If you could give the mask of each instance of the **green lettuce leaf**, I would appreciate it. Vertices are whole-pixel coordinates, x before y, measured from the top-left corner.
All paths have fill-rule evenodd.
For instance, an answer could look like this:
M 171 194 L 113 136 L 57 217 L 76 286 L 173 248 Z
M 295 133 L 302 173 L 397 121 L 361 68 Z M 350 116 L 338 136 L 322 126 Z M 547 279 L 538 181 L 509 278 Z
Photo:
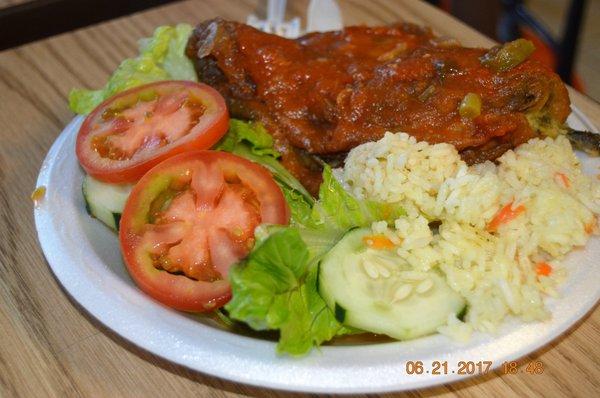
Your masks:
M 232 299 L 225 307 L 232 318 L 246 323 L 256 330 L 280 330 L 280 338 L 277 348 L 278 352 L 293 355 L 301 355 L 307 353 L 312 347 L 330 339 L 339 333 L 348 333 L 348 329 L 339 324 L 317 291 L 318 265 L 317 260 L 322 253 L 310 251 L 296 227 L 279 228 L 255 248 L 247 259 L 230 270 L 230 279 L 234 293 Z
M 300 182 L 277 160 L 281 156 L 274 148 L 273 138 L 259 122 L 246 122 L 231 118 L 229 130 L 214 149 L 230 152 L 266 167 L 272 174 L 284 193 L 292 211 L 292 220 L 295 221 L 297 217 L 304 220 L 309 218 L 309 214 L 314 202 L 313 198 Z
M 291 227 L 275 226 L 262 226 L 256 231 L 257 244 L 248 258 L 231 268 L 229 274 L 232 287 L 232 299 L 226 308 L 233 319 L 245 322 L 257 330 L 279 330 L 280 336 L 277 348 L 278 352 L 293 355 L 301 355 L 338 335 L 362 332 L 356 329 L 348 328 L 339 323 L 318 292 L 318 262 L 342 237 L 350 228 L 368 226 L 371 222 L 383 219 L 391 220 L 405 213 L 400 207 L 371 202 L 360 201 L 347 192 L 334 177 L 330 167 L 325 167 L 324 182 L 321 188 L 319 200 L 312 206 L 302 202 L 302 196 L 282 188 L 294 214 L 295 225 Z
M 279 330 L 280 336 L 277 349 L 280 354 L 301 355 L 338 335 L 357 333 L 361 331 L 341 325 L 318 292 L 318 262 L 342 237 L 351 228 L 369 226 L 373 221 L 384 220 L 391 222 L 405 213 L 400 206 L 359 200 L 346 191 L 340 182 L 336 180 L 330 167 L 325 166 L 318 202 L 301 185 L 277 160 L 279 154 L 274 151 L 272 138 L 260 124 L 232 120 L 229 132 L 218 145 L 218 149 L 228 151 L 260 164 L 270 170 L 281 189 L 291 210 L 291 226 L 263 225 L 255 230 L 256 246 L 246 259 L 230 268 L 229 274 L 232 290 L 232 299 L 225 307 L 232 319 L 246 323 L 255 330 Z
M 349 193 L 335 177 L 331 168 L 326 165 L 323 172 L 323 182 L 320 187 L 319 194 L 319 199 L 313 208 L 311 216 L 314 223 L 318 225 L 322 225 L 330 227 L 334 227 L 345 230 L 355 227 L 364 227 L 369 226 L 374 221 L 384 220 L 389 223 L 406 214 L 401 205 L 376 202 L 367 200 L 359 200 Z
M 102 89 L 96 90 L 74 89 L 69 93 L 69 107 L 78 114 L 86 114 L 91 111 L 105 99 L 124 90 L 144 84 L 162 80 L 191 80 L 196 81 L 197 77 L 192 63 L 185 55 L 185 47 L 193 29 L 191 25 L 185 24 L 180 24 L 176 26 L 162 26 L 157 28 L 151 38 L 141 39 L 140 44 L 140 55 L 135 58 L 124 60 L 119 66 Z
M 232 152 L 238 144 L 245 143 L 249 146 L 253 154 L 260 156 L 270 156 L 277 159 L 281 156 L 274 148 L 274 142 L 272 137 L 266 130 L 261 123 L 255 122 L 246 122 L 235 119 L 231 119 L 229 129 L 227 133 L 214 149 Z
M 315 227 L 316 225 L 312 217 L 312 208 L 314 204 L 314 200 L 312 198 L 308 199 L 300 192 L 284 184 L 279 184 L 291 212 L 291 225 L 299 225 L 307 227 Z

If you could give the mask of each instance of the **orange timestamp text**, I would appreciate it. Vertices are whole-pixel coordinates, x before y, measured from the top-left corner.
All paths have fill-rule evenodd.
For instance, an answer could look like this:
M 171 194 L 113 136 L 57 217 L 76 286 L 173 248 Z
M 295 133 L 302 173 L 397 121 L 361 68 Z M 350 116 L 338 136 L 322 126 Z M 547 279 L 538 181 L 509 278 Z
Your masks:
M 450 363 L 447 361 L 439 361 L 435 360 L 425 364 L 423 361 L 407 361 L 405 365 L 405 370 L 407 375 L 424 375 L 428 374 L 433 375 L 446 375 L 450 374 L 465 375 L 481 375 L 486 374 L 492 369 L 492 361 L 458 361 L 455 363 Z
M 501 373 L 506 374 L 511 374 L 526 373 L 534 375 L 544 374 L 544 365 L 542 361 L 532 361 L 527 364 L 524 369 L 520 369 L 517 361 L 510 361 L 508 362 L 503 362 L 500 369 Z

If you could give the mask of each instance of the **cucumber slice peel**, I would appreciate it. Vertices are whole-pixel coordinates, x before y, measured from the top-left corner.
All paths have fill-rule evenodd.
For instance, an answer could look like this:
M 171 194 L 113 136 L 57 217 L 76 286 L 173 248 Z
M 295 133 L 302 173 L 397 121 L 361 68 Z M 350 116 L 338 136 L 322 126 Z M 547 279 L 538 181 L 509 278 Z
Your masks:
M 465 301 L 459 294 L 452 290 L 441 273 L 433 270 L 422 272 L 419 280 L 410 280 L 405 278 L 403 271 L 412 271 L 408 264 L 393 253 L 386 253 L 389 259 L 397 259 L 397 262 L 387 261 L 377 264 L 380 250 L 367 249 L 362 238 L 371 233 L 370 229 L 358 229 L 349 232 L 321 261 L 319 272 L 319 292 L 339 321 L 346 325 L 374 333 L 387 335 L 400 340 L 411 339 L 434 333 L 438 327 L 446 324 L 449 314 L 459 314 L 465 309 Z M 375 267 L 386 267 L 387 271 L 374 278 L 365 271 L 365 262 L 374 262 Z
M 93 217 L 99 220 L 113 230 L 118 232 L 121 215 L 126 202 L 133 186 L 132 184 L 110 184 L 99 181 L 88 175 L 85 175 L 82 185 L 82 191 L 85 203 L 86 211 Z

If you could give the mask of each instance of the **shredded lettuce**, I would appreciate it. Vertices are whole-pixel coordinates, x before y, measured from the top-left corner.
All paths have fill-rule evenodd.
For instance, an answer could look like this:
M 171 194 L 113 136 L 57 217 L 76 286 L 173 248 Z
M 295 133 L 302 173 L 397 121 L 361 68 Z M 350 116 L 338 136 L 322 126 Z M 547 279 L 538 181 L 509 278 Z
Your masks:
M 162 80 L 187 80 L 198 81 L 192 62 L 185 56 L 185 47 L 193 29 L 191 25 L 185 24 L 179 24 L 175 26 L 162 26 L 157 28 L 152 37 L 140 40 L 140 55 L 135 58 L 124 60 L 119 66 L 102 89 L 96 90 L 74 89 L 69 93 L 69 107 L 78 114 L 86 114 L 91 111 L 105 99 L 124 90 L 144 84 Z

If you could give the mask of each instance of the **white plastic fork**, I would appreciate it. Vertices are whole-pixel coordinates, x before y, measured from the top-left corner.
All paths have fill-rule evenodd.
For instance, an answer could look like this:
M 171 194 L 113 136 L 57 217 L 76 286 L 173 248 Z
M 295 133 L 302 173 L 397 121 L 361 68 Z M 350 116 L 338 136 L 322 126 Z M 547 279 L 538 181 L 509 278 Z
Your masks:
M 253 14 L 249 15 L 247 19 L 247 24 L 267 33 L 271 33 L 288 38 L 296 38 L 301 34 L 300 17 L 295 17 L 288 21 L 285 21 L 286 0 L 268 0 L 267 16 L 267 20 L 262 20 Z

